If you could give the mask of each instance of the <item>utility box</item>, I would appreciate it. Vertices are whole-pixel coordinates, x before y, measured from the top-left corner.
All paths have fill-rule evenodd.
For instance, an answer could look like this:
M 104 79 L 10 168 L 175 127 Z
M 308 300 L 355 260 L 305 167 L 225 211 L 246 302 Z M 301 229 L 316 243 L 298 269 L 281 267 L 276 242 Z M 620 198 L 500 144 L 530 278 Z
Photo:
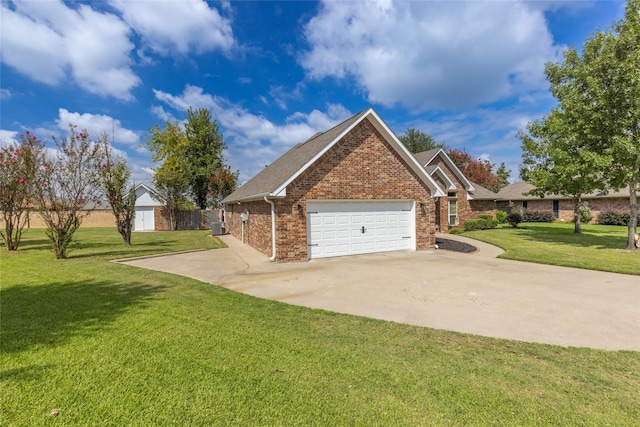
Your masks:
M 223 233 L 223 222 L 212 222 L 212 235 L 215 236 L 222 235 Z

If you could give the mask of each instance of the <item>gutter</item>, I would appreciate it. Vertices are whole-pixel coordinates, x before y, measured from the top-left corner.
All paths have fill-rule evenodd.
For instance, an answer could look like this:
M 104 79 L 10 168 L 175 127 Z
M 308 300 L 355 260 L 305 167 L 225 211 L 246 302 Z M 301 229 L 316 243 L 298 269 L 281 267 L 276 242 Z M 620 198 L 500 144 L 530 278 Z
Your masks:
M 272 242 L 272 256 L 268 260 L 272 262 L 275 261 L 276 257 L 276 232 L 275 227 L 276 223 L 275 218 L 275 202 L 272 201 L 267 198 L 267 196 L 264 196 L 264 200 L 271 205 L 271 212 Z

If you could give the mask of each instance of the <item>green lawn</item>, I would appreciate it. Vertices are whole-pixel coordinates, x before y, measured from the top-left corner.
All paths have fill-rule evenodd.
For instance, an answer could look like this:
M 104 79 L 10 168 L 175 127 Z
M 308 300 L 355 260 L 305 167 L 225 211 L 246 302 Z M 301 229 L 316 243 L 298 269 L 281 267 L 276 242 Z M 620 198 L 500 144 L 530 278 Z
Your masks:
M 55 260 L 40 230 L 30 230 L 17 254 L 0 250 L 1 293 L 0 426 L 58 425 L 101 426 L 189 425 L 510 425 L 636 425 L 640 415 L 640 353 L 625 351 L 614 352 L 530 344 L 460 334 L 302 308 L 254 298 L 186 278 L 109 262 L 113 258 L 164 251 L 221 246 L 219 240 L 201 232 L 146 233 L 134 235 L 132 248 L 123 247 L 115 230 L 81 229 L 78 234 L 79 244 L 67 260 Z M 55 417 L 48 416 L 54 408 L 61 412 Z
M 588 224 L 583 226 L 581 234 L 574 234 L 573 223 L 556 223 L 522 223 L 517 229 L 509 228 L 501 228 L 463 233 L 464 236 L 492 244 L 500 247 L 506 251 L 500 258 L 612 272 L 640 275 L 640 251 L 625 251 L 627 239 L 627 228 L 618 226 L 607 226 Z

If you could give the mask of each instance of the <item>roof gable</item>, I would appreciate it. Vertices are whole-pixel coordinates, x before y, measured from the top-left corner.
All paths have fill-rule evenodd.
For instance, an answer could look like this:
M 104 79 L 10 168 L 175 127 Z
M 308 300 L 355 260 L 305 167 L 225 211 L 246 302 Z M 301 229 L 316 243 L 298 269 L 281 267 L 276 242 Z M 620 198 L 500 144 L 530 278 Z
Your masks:
M 260 199 L 264 197 L 286 197 L 286 187 L 311 166 L 363 120 L 368 120 L 416 174 L 429 188 L 433 196 L 443 196 L 444 194 L 435 182 L 380 118 L 373 109 L 369 108 L 355 115 L 327 131 L 313 136 L 301 144 L 297 144 L 233 193 L 223 200 L 223 203 L 228 203 Z
M 466 191 L 470 192 L 474 191 L 474 187 L 470 181 L 466 177 L 455 164 L 447 154 L 443 148 L 436 148 L 434 149 L 414 154 L 415 157 L 423 167 L 431 166 L 437 157 L 440 157 L 444 162 L 458 178 L 465 188 Z

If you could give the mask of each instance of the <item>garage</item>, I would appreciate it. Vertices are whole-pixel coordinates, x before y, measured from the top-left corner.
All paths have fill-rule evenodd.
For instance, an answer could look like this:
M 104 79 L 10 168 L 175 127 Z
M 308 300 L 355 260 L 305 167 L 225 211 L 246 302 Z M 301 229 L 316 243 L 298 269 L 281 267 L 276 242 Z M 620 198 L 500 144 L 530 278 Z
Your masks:
M 241 241 L 268 255 L 270 261 L 285 262 L 389 251 L 426 249 L 435 245 L 435 199 L 447 195 L 373 110 L 368 108 L 323 133 L 314 134 L 306 140 L 294 146 L 223 200 L 225 212 L 225 229 Z
M 136 207 L 135 213 L 134 224 L 134 231 L 152 231 L 155 229 L 154 218 L 154 207 Z
M 318 201 L 308 200 L 307 205 L 309 258 L 320 258 L 390 251 L 415 249 L 414 200 L 390 201 Z
M 153 188 L 144 184 L 138 184 L 135 188 L 136 201 L 135 202 L 135 214 L 133 227 L 133 231 L 155 231 L 155 220 L 154 211 L 156 207 L 160 207 L 164 204 L 159 201 L 160 197 Z

